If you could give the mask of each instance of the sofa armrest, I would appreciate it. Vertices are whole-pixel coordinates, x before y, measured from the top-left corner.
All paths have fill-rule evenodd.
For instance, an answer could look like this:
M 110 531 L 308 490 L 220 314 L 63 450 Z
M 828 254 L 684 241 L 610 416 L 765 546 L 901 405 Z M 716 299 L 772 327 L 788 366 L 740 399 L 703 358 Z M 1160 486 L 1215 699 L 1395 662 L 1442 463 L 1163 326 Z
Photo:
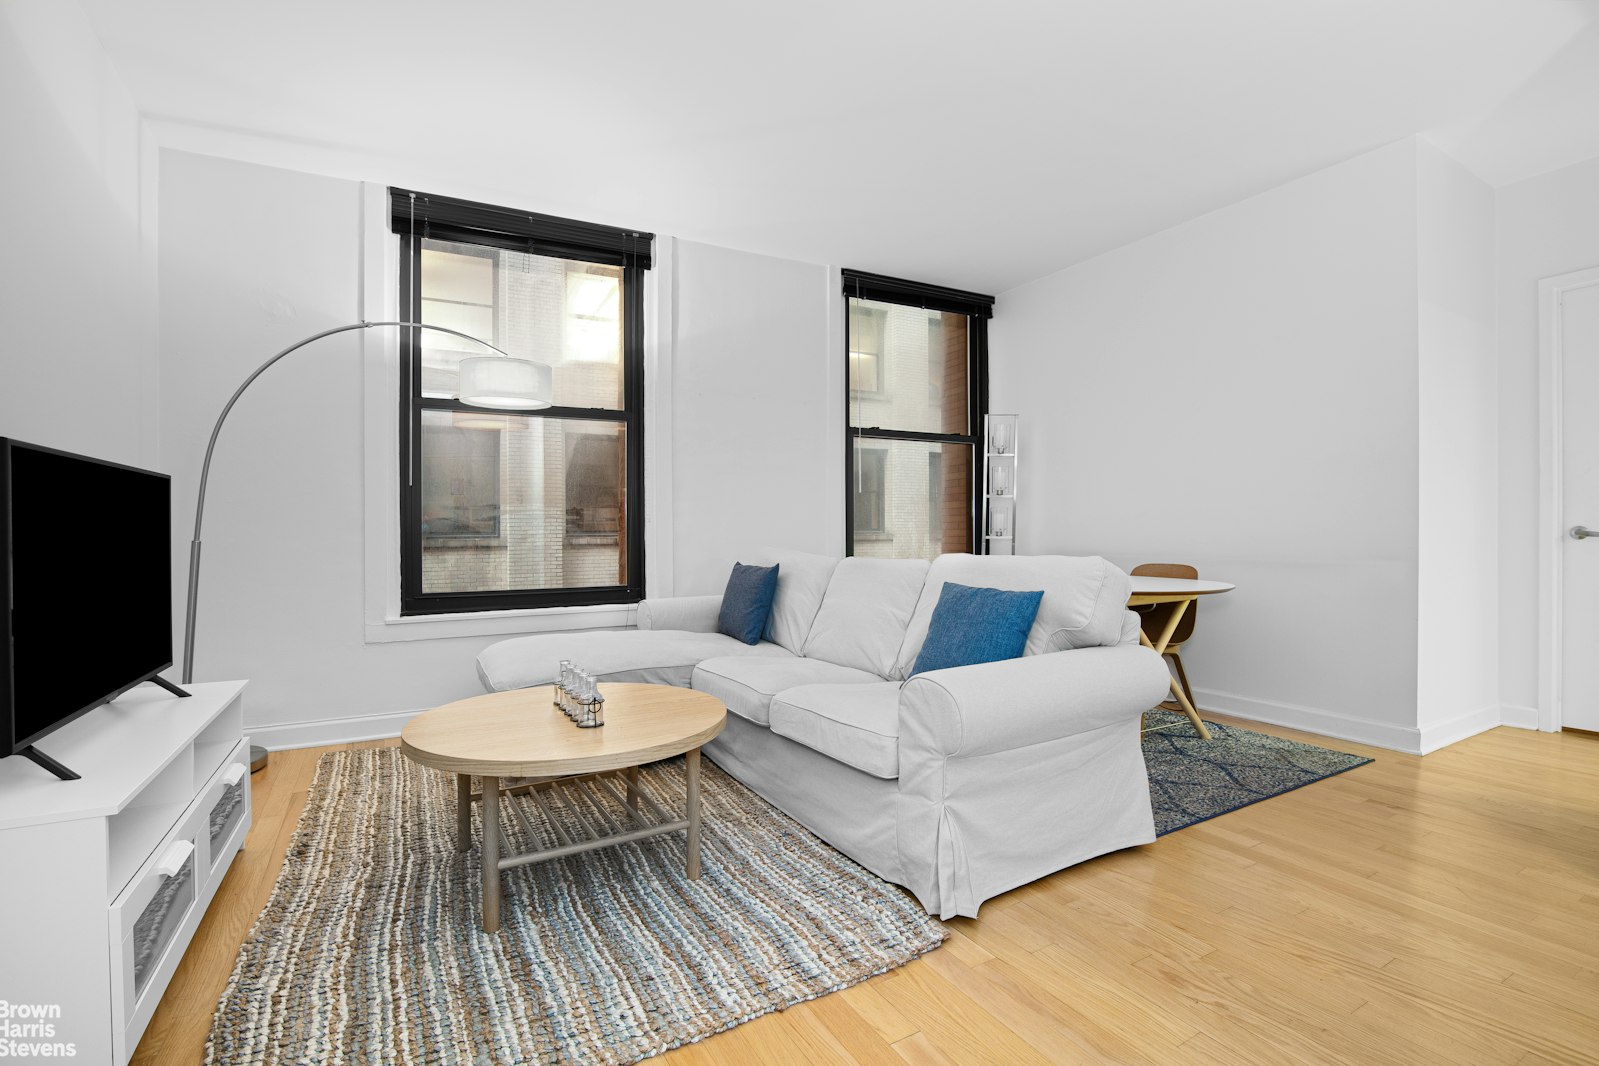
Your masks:
M 899 704 L 901 766 L 908 757 L 956 758 L 1012 750 L 1092 730 L 1122 720 L 1131 721 L 1160 702 L 1168 691 L 1170 676 L 1159 656 L 1142 646 L 1124 646 L 1076 649 L 996 662 L 932 671 L 912 677 L 901 689 Z
M 674 630 L 694 632 L 713 633 L 717 631 L 722 598 L 720 594 L 705 596 L 653 598 L 640 601 L 637 610 L 637 628 L 643 630 Z

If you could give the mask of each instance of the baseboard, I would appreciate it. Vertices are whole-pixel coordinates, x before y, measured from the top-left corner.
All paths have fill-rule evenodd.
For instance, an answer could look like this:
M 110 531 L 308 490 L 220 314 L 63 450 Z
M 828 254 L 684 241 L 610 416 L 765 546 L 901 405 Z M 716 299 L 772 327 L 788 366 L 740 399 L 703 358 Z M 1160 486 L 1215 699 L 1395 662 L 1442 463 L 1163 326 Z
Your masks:
M 1403 727 L 1295 704 L 1269 702 L 1199 687 L 1194 691 L 1201 708 L 1238 718 L 1286 727 L 1412 754 L 1426 754 L 1501 724 L 1537 730 L 1537 709 L 1508 705 L 1486 707 L 1422 729 Z M 405 723 L 425 708 L 411 710 L 272 725 L 249 725 L 246 729 L 253 743 L 274 751 L 397 737 Z
M 1263 701 L 1231 693 L 1195 688 L 1195 695 L 1201 711 L 1209 710 L 1248 720 L 1271 724 L 1389 749 L 1409 754 L 1422 754 L 1420 730 L 1295 704 Z
M 406 722 L 424 709 L 416 709 L 368 715 L 269 725 L 247 725 L 245 731 L 251 737 L 252 743 L 274 751 L 397 737 Z
M 1536 731 L 1539 727 L 1539 717 L 1537 708 L 1516 705 L 1502 704 L 1500 710 L 1500 724 Z
M 1420 753 L 1425 755 L 1501 724 L 1501 707 L 1494 704 L 1455 717 L 1446 721 L 1422 727 L 1418 732 Z

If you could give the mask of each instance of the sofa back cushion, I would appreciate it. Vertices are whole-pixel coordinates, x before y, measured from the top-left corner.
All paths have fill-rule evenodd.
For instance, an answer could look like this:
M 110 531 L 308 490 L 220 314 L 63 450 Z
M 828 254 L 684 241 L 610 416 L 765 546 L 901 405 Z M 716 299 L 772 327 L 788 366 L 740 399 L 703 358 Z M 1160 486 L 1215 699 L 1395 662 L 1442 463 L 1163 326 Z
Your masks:
M 850 557 L 838 562 L 804 648 L 803 655 L 862 670 L 887 678 L 893 675 L 909 622 L 917 606 L 929 568 L 927 561 Z
M 801 653 L 825 594 L 834 569 L 839 563 L 837 558 L 784 549 L 764 548 L 749 555 L 742 561 L 762 566 L 778 565 L 779 569 L 776 593 L 766 625 L 764 639 L 780 646 L 797 655 Z
M 1038 556 L 978 556 L 967 554 L 942 555 L 932 563 L 897 658 L 895 680 L 907 677 L 920 652 L 945 580 L 971 586 L 1021 591 L 1042 590 L 1044 594 L 1026 643 L 1024 655 L 1087 647 L 1114 646 L 1121 642 L 1124 616 L 1131 586 L 1127 574 L 1100 557 Z

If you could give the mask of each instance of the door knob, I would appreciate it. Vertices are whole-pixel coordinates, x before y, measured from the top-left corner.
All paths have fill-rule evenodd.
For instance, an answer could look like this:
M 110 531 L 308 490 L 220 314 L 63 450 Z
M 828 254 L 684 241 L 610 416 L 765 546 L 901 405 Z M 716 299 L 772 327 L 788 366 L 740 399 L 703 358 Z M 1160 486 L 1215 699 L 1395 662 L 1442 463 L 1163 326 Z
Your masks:
M 1576 525 L 1570 531 L 1570 536 L 1574 539 L 1582 540 L 1592 537 L 1599 537 L 1599 530 L 1591 530 L 1581 525 Z

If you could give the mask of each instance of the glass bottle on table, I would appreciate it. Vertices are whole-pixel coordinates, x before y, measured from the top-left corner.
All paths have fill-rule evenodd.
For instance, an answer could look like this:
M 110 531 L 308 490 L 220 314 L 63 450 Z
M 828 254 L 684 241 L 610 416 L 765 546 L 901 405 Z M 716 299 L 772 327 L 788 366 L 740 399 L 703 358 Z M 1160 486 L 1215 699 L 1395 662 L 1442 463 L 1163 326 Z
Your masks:
M 558 709 L 565 711 L 565 699 L 569 677 L 572 666 L 571 661 L 563 659 L 559 663 L 557 675 L 553 686 L 552 701 L 554 706 Z

